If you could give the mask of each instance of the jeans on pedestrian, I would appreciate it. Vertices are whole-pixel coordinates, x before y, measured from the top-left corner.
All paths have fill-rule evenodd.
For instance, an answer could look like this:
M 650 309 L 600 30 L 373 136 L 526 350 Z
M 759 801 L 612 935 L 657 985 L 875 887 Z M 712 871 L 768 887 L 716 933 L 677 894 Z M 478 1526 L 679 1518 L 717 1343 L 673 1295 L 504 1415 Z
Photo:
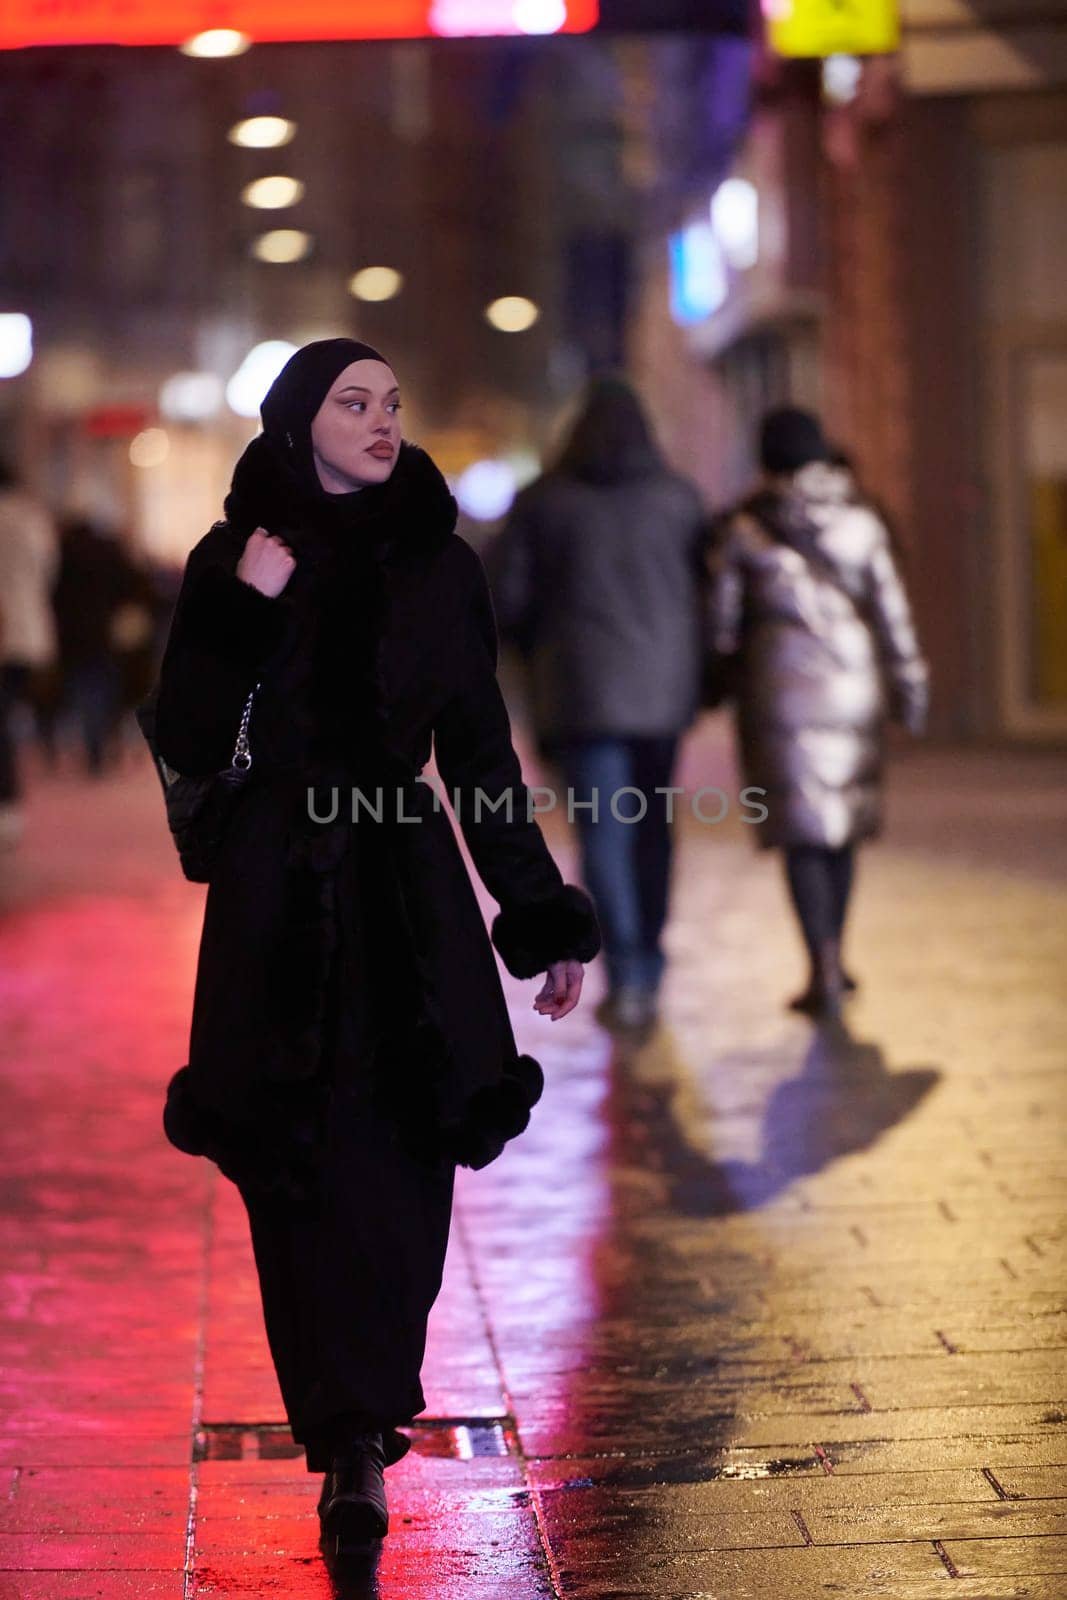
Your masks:
M 14 805 L 21 797 L 21 785 L 18 767 L 18 754 L 14 722 L 16 709 L 26 696 L 31 669 L 24 662 L 7 662 L 0 665 L 0 805 Z
M 70 703 L 79 725 L 88 769 L 93 775 L 101 773 L 106 764 L 110 743 L 118 725 L 121 701 L 121 682 L 118 662 L 111 656 L 99 656 L 70 666 L 67 686 Z
M 604 953 L 611 988 L 632 987 L 656 993 L 666 964 L 661 939 L 667 916 L 673 838 L 668 809 L 670 797 L 654 792 L 671 784 L 677 751 L 678 736 L 607 736 L 567 740 L 553 749 L 573 799 L 585 883 L 595 901 L 602 928 Z M 595 795 L 596 810 L 589 809 Z

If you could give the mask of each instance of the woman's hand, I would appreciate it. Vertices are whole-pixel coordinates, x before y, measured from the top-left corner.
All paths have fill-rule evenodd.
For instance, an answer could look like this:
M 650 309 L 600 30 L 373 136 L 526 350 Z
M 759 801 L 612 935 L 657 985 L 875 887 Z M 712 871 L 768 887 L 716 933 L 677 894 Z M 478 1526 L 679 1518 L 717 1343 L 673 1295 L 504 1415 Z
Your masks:
M 578 1003 L 581 993 L 584 973 L 582 963 L 577 960 L 564 960 L 550 965 L 547 970 L 545 983 L 534 1002 L 534 1009 L 554 1020 L 558 1020 L 573 1010 Z
M 280 538 L 259 527 L 249 537 L 236 569 L 236 576 L 270 598 L 275 598 L 281 594 L 297 564 L 288 546 Z

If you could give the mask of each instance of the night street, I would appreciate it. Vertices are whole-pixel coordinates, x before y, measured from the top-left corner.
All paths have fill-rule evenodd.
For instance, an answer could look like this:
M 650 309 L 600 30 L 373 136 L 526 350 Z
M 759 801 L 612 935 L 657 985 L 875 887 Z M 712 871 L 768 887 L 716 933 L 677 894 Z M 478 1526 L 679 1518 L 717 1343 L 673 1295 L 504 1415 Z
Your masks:
M 602 978 L 594 965 L 578 1013 L 555 1027 L 531 1011 L 535 985 L 506 979 L 520 1046 L 543 1061 L 549 1086 L 528 1133 L 484 1173 L 462 1173 L 445 1289 L 431 1320 L 426 1411 L 409 1456 L 388 1474 L 393 1527 L 377 1573 L 331 1580 L 318 1549 L 314 1479 L 290 1441 L 266 1346 L 243 1208 L 216 1168 L 173 1152 L 159 1128 L 164 1084 L 184 1057 L 203 892 L 181 881 L 150 765 L 130 751 L 123 773 L 98 780 L 31 773 L 24 844 L 0 858 L 0 1000 L 7 1061 L 2 1083 L 3 1254 L 0 1593 L 4 1600 L 363 1595 L 431 1600 L 799 1599 L 815 1594 L 1051 1599 L 1067 1594 L 1063 1082 L 1067 1010 L 1067 767 L 1062 756 L 917 749 L 894 767 L 888 841 L 863 855 L 848 958 L 862 986 L 844 1025 L 818 1029 L 783 1005 L 801 981 L 801 958 L 774 858 L 757 856 L 741 824 L 681 826 L 663 1027 L 641 1048 L 615 1048 L 593 1018 Z M 703 724 L 680 779 L 690 788 L 735 782 L 715 724 Z M 569 879 L 576 870 L 567 830 L 549 818 L 546 834 Z

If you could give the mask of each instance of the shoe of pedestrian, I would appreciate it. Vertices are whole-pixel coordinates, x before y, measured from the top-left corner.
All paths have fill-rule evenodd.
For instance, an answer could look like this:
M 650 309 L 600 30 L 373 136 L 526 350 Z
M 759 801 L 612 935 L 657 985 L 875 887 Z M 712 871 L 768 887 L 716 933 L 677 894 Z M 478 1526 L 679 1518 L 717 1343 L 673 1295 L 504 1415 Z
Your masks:
M 825 1013 L 826 997 L 817 983 L 811 983 L 806 989 L 788 1002 L 789 1009 L 816 1017 Z M 842 999 L 848 999 L 858 990 L 859 982 L 848 974 L 843 974 Z
M 657 1020 L 657 1006 L 655 994 L 649 990 L 635 986 L 622 985 L 603 999 L 597 1007 L 595 1013 L 597 1021 L 609 1031 L 626 1034 L 642 1034 L 652 1030 Z
M 856 985 L 843 970 L 840 960 L 840 947 L 837 941 L 826 941 L 817 952 L 808 988 L 789 1002 L 789 1007 L 820 1020 L 832 1020 L 840 1017 L 844 999 Z
M 326 1475 L 318 1505 L 323 1541 L 331 1554 L 340 1557 L 362 1553 L 388 1533 L 388 1513 L 384 1477 L 385 1462 L 381 1434 L 376 1433 L 358 1436 L 334 1457 L 332 1468 Z

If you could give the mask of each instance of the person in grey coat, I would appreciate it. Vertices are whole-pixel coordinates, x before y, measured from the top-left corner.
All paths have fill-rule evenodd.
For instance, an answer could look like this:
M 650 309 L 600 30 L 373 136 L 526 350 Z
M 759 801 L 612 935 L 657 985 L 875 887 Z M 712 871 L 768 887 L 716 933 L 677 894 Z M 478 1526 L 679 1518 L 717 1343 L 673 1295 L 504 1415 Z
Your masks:
M 561 768 L 568 790 L 568 812 L 577 825 L 584 875 L 601 919 L 610 990 L 597 1015 L 611 1027 L 643 1029 L 652 1023 L 665 962 L 661 937 L 667 914 L 671 860 L 670 799 L 662 791 L 671 784 L 679 738 L 697 714 L 702 632 L 700 584 L 707 520 L 697 489 L 667 468 L 634 388 L 620 378 L 599 378 L 592 385 L 556 466 L 520 495 L 488 561 L 499 628 L 527 661 L 535 737 L 543 753 Z
M 787 878 L 810 960 L 810 981 L 793 1008 L 819 1014 L 837 1014 L 846 991 L 856 986 L 842 966 L 841 945 L 853 875 L 854 846 L 881 831 L 885 725 L 892 716 L 917 735 L 925 725 L 928 679 L 903 582 L 884 521 L 862 497 L 848 468 L 835 463 L 817 417 L 794 408 L 781 408 L 764 418 L 760 442 L 765 484 L 723 521 L 710 549 L 710 632 L 713 651 L 736 662 L 736 709 L 741 760 L 748 784 L 764 790 L 765 819 L 758 825 L 758 843 L 784 850 Z

